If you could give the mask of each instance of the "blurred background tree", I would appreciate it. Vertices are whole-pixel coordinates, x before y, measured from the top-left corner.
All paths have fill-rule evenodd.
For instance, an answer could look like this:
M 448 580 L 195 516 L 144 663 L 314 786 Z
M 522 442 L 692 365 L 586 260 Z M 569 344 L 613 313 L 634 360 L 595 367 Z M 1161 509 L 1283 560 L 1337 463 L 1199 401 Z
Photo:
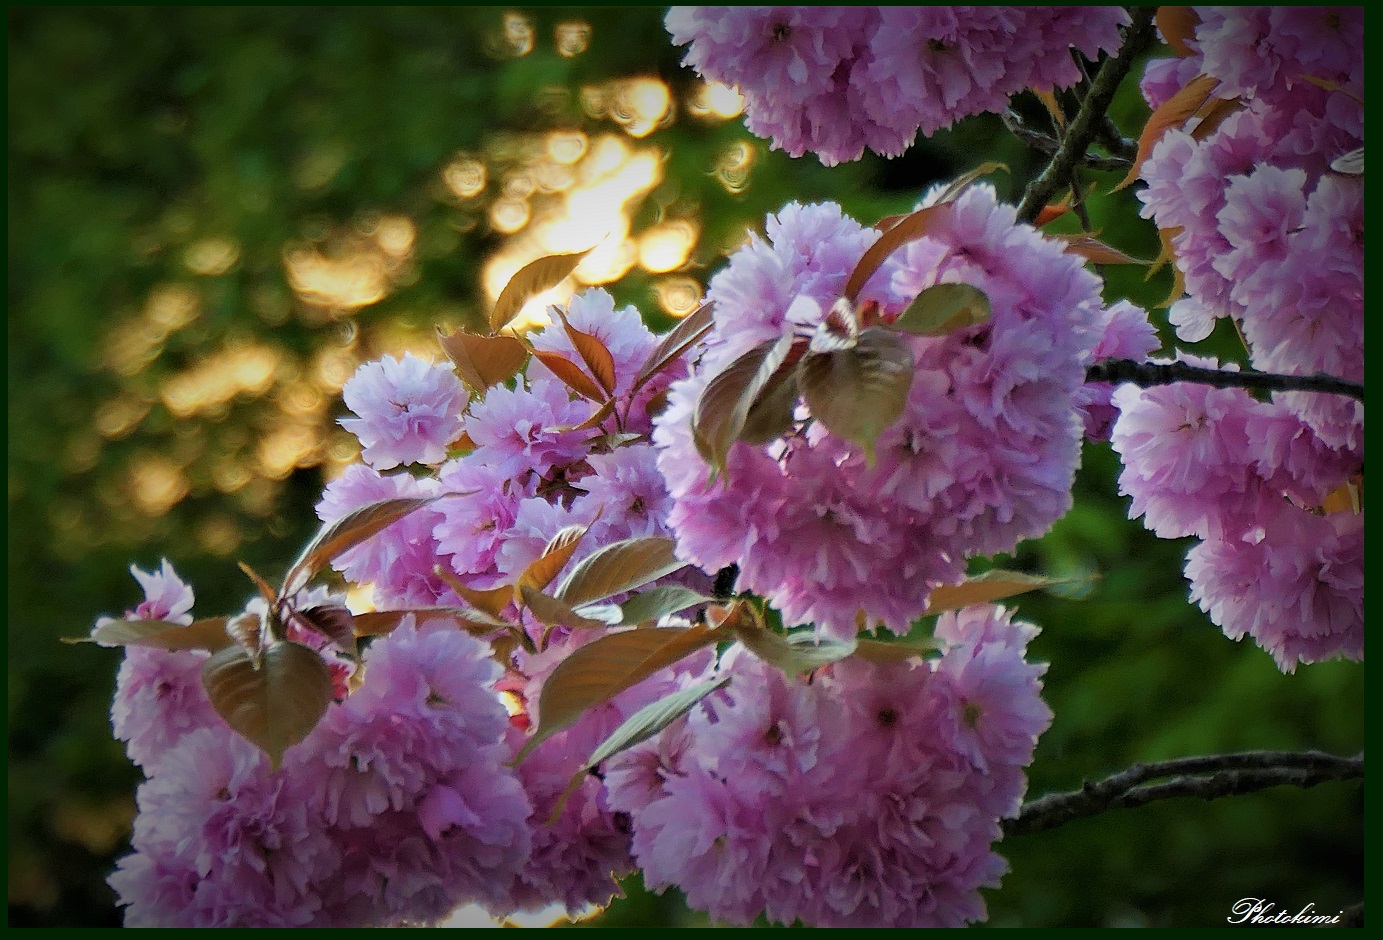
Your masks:
M 248 597 L 234 560 L 277 573 L 316 526 L 312 507 L 325 481 L 357 456 L 355 441 L 338 427 L 340 388 L 362 361 L 410 350 L 436 357 L 434 326 L 477 326 L 508 276 L 533 257 L 599 245 L 572 279 L 525 310 L 531 318 L 584 285 L 604 285 L 660 329 L 690 309 L 725 255 L 785 202 L 833 199 L 865 222 L 912 207 L 927 185 L 991 159 L 1011 168 L 994 183 L 1011 200 L 1042 163 L 988 117 L 920 142 L 903 157 L 825 169 L 812 157 L 792 161 L 744 131 L 734 90 L 706 85 L 680 67 L 657 8 L 11 8 L 9 12 L 9 925 L 111 926 L 121 921 L 104 878 L 126 848 L 139 776 L 111 736 L 107 715 L 119 653 L 58 643 L 140 600 L 127 565 L 150 569 L 166 556 L 196 589 L 200 613 L 230 612 Z M 1161 542 L 1127 521 L 1110 450 L 1088 446 L 1074 510 L 1052 533 L 1003 563 L 1061 575 L 1103 574 L 1084 598 L 1025 597 L 1019 608 L 1045 630 L 1034 650 L 1052 663 L 1047 696 L 1057 716 L 1031 772 L 1032 793 L 1063 789 L 1137 761 L 1252 747 L 1361 749 L 1363 665 L 1321 664 L 1284 678 L 1257 648 L 1229 643 L 1186 599 L 1179 542 Z M 1180 802 L 1100 817 L 1004 844 L 1014 871 L 990 898 L 991 924 L 1212 924 L 1244 895 L 1331 912 L 1363 897 L 1362 788 L 1336 783 L 1309 793 L 1278 791 L 1211 804 Z M 1105 239 L 1142 258 L 1156 254 L 1156 239 L 1127 192 L 1090 206 Z M 672 895 L 649 897 L 632 878 L 628 896 L 591 924 L 705 923 Z M 1111 270 L 1109 294 L 1157 304 L 1169 281 Z M 1132 87 L 1114 113 L 1127 131 L 1147 115 Z M 1114 177 L 1091 173 L 1104 193 Z

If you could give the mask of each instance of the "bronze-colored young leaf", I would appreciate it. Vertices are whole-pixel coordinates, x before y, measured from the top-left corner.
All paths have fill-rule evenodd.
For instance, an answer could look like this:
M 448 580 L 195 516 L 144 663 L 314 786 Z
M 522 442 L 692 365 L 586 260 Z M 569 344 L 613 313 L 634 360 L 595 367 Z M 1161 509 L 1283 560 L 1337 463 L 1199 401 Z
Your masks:
M 892 642 L 866 638 L 862 638 L 857 641 L 857 647 L 852 656 L 879 664 L 891 664 L 905 661 L 914 658 L 921 658 L 939 649 L 935 642 L 918 643 L 913 641 L 902 641 Z
M 892 253 L 903 245 L 920 237 L 945 213 L 950 211 L 943 202 L 914 211 L 904 216 L 891 225 L 875 243 L 866 250 L 852 272 L 844 289 L 843 296 L 854 303 L 866 283 Z
M 793 424 L 795 407 L 799 396 L 796 363 L 790 356 L 769 379 L 749 408 L 737 439 L 750 444 L 758 445 L 767 443 L 783 435 Z
M 274 769 L 278 769 L 284 751 L 307 736 L 317 724 L 333 699 L 332 679 L 327 665 L 315 651 L 296 643 L 281 641 L 264 648 L 258 667 L 243 647 L 231 646 L 215 654 L 202 665 L 202 681 L 212 705 L 232 729 L 265 751 L 269 756 Z
M 615 433 L 602 434 L 590 439 L 587 444 L 592 453 L 609 453 L 621 447 L 648 440 L 647 435 L 629 432 Z
M 538 727 L 513 760 L 516 764 L 548 737 L 573 725 L 587 709 L 610 699 L 660 670 L 726 637 L 725 631 L 695 625 L 685 629 L 637 629 L 608 634 L 576 649 L 554 669 L 545 682 L 538 702 Z
M 278 601 L 278 595 L 270 583 L 247 564 L 242 561 L 237 563 L 241 570 L 252 580 L 264 601 L 272 607 Z
M 490 315 L 490 326 L 492 333 L 497 332 L 510 322 L 529 299 L 557 285 L 567 277 L 591 251 L 588 250 L 572 254 L 558 254 L 537 259 L 522 267 L 510 280 L 501 292 Z
M 1142 166 L 1156 144 L 1167 131 L 1183 126 L 1209 99 L 1220 80 L 1208 75 L 1200 75 L 1190 81 L 1179 91 L 1161 105 L 1151 114 L 1140 138 L 1133 163 L 1126 177 L 1114 188 L 1115 192 L 1125 188 L 1138 179 Z
M 347 607 L 336 605 L 321 605 L 302 610 L 295 611 L 294 615 L 303 626 L 324 636 L 340 649 L 354 657 L 357 650 L 354 616 Z
M 976 604 L 992 603 L 999 600 L 1062 583 L 1061 579 L 998 569 L 994 569 L 975 576 L 957 585 L 938 586 L 932 590 L 924 616 L 957 609 Z
M 458 595 L 476 610 L 467 614 L 476 620 L 474 614 L 479 613 L 483 622 L 488 617 L 493 626 L 510 626 L 509 622 L 503 619 L 503 611 L 516 596 L 513 587 L 505 585 L 486 590 L 472 589 L 461 582 L 454 572 L 442 564 L 436 564 L 433 572 L 445 581 Z
M 604 629 L 607 625 L 605 621 L 584 616 L 573 610 L 571 606 L 536 589 L 526 585 L 520 584 L 517 589 L 523 604 L 541 623 L 550 626 L 562 626 L 585 629 Z
M 226 625 L 226 632 L 236 644 L 247 651 L 257 663 L 261 650 L 268 640 L 263 617 L 256 613 L 246 612 L 229 618 Z
M 1080 233 L 1072 233 L 1047 236 L 1063 243 L 1065 250 L 1095 264 L 1116 264 L 1147 265 L 1151 262 L 1134 258 L 1093 236 Z
M 1187 43 L 1195 38 L 1195 30 L 1200 22 L 1200 18 L 1193 8 L 1188 6 L 1159 6 L 1154 18 L 1157 29 L 1168 46 L 1180 57 L 1187 57 L 1193 55 L 1194 51 Z
M 516 583 L 514 596 L 516 601 L 520 600 L 519 587 L 529 587 L 540 591 L 548 585 L 576 551 L 589 526 L 567 526 L 558 532 L 546 545 L 541 556 L 527 566 Z
M 225 629 L 229 618 L 217 617 L 198 620 L 189 625 L 157 620 L 131 620 L 108 618 L 100 620 L 87 637 L 62 638 L 63 642 L 71 644 L 90 642 L 105 647 L 142 646 L 174 651 L 199 649 L 214 652 L 231 646 L 234 642 Z
M 457 627 L 474 636 L 487 637 L 508 623 L 497 625 L 492 622 L 476 619 L 472 612 L 458 608 L 446 608 L 438 607 L 361 613 L 353 616 L 356 637 L 380 636 L 392 632 L 406 617 L 414 616 L 418 625 L 436 619 L 445 619 L 455 623 Z M 510 592 L 505 588 L 506 597 Z
M 1180 226 L 1159 230 L 1159 238 L 1161 247 L 1159 255 L 1150 267 L 1145 279 L 1149 279 L 1167 264 L 1172 263 L 1173 284 L 1166 298 L 1158 307 L 1167 308 L 1182 297 L 1185 293 L 1184 275 L 1179 265 L 1174 264 L 1176 258 L 1175 239 L 1183 230 Z
M 418 509 L 440 497 L 430 497 L 385 499 L 364 505 L 333 522 L 324 526 L 305 548 L 286 574 L 280 594 L 286 597 L 295 594 L 309 583 L 319 570 L 332 559 L 369 538 Z
M 622 540 L 602 547 L 577 564 L 556 590 L 555 596 L 574 607 L 586 605 L 626 591 L 631 591 L 680 569 L 688 563 L 675 556 L 675 542 L 665 537 L 642 537 Z
M 442 348 L 455 365 L 459 377 L 473 391 L 482 393 L 491 386 L 507 381 L 521 369 L 528 356 L 528 350 L 518 338 L 509 335 L 485 336 L 458 330 L 448 335 L 438 329 L 438 337 Z
M 789 675 L 798 675 L 841 660 L 851 655 L 856 650 L 856 640 L 818 639 L 809 636 L 789 639 L 762 626 L 739 619 L 729 627 L 735 638 L 757 657 Z
M 693 417 L 693 439 L 699 453 L 711 468 L 713 476 L 724 471 L 729 450 L 743 429 L 749 410 L 768 381 L 787 359 L 795 341 L 789 332 L 775 341 L 763 343 L 740 356 L 708 382 L 696 404 Z
M 1223 99 L 1211 99 L 1196 113 L 1197 123 L 1189 133 L 1193 140 L 1200 141 L 1208 137 L 1230 116 L 1244 108 L 1245 104 L 1240 97 Z
M 943 283 L 924 289 L 888 329 L 924 336 L 941 336 L 986 322 L 991 316 L 991 307 L 987 294 L 971 285 L 960 283 Z
M 887 329 L 876 327 L 861 332 L 856 347 L 807 357 L 802 360 L 800 379 L 803 394 L 814 418 L 835 434 L 860 446 L 872 466 L 874 445 L 878 436 L 903 414 L 914 373 L 912 353 L 903 338 Z
M 1032 92 L 1044 106 L 1052 120 L 1054 126 L 1059 130 L 1064 128 L 1066 123 L 1066 117 L 1052 89 L 1048 88 L 1032 88 Z
M 629 626 L 655 622 L 665 616 L 679 612 L 693 606 L 709 603 L 712 599 L 682 585 L 672 584 L 654 588 L 631 596 L 620 606 L 620 625 Z
M 608 398 L 595 381 L 573 362 L 560 353 L 534 349 L 532 354 L 561 381 L 584 398 L 597 403 L 603 402 Z
M 674 361 L 684 354 L 710 331 L 714 324 L 712 303 L 703 303 L 694 311 L 682 319 L 660 340 L 641 366 L 633 384 L 633 392 L 637 393 L 645 384 Z
M 935 204 L 943 204 L 952 202 L 959 198 L 966 190 L 982 177 L 997 172 L 1009 173 L 1008 165 L 998 161 L 987 161 L 959 176 L 952 180 L 936 198 Z
M 559 308 L 555 309 L 567 335 L 578 354 L 607 396 L 612 395 L 616 384 L 616 369 L 612 354 L 602 341 L 593 335 L 574 328 L 567 319 L 565 313 Z
M 602 422 L 613 412 L 615 405 L 615 399 L 608 399 L 587 418 L 578 423 L 559 426 L 548 429 L 554 434 L 558 434 L 594 428 Z

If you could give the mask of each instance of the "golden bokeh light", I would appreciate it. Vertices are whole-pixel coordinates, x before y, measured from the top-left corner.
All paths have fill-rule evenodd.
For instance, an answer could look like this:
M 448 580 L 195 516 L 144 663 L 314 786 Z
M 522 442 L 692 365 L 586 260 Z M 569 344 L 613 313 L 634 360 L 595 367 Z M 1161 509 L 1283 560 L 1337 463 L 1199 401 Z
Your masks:
M 195 274 L 206 276 L 219 276 L 229 271 L 239 259 L 240 249 L 237 241 L 224 237 L 212 237 L 196 241 L 185 250 L 183 258 L 185 266 Z
M 578 130 L 551 131 L 546 138 L 546 153 L 552 160 L 562 164 L 575 164 L 586 155 L 589 139 L 586 134 Z
M 159 454 L 141 454 L 132 464 L 127 481 L 127 492 L 135 507 L 145 515 L 156 517 L 164 515 L 182 500 L 189 492 L 189 485 L 181 467 L 167 457 Z
M 651 273 L 666 273 L 681 267 L 686 263 L 696 244 L 699 233 L 698 225 L 689 220 L 676 220 L 651 227 L 639 237 L 639 265 Z
M 700 84 L 689 97 L 687 109 L 690 114 L 701 119 L 721 121 L 736 117 L 743 112 L 744 104 L 743 96 L 733 87 L 714 82 Z
M 714 174 L 724 187 L 731 193 L 741 193 L 747 188 L 750 174 L 756 155 L 754 147 L 746 141 L 739 141 L 730 144 L 722 151 L 714 167 Z
M 572 58 L 586 51 L 589 46 L 592 34 L 592 27 L 584 21 L 567 21 L 558 24 L 554 30 L 554 43 L 558 54 L 565 58 Z
M 150 410 L 150 403 L 130 395 L 122 395 L 107 401 L 97 408 L 94 418 L 95 429 L 103 437 L 109 439 L 118 439 L 127 435 L 136 428 Z
M 442 174 L 444 182 L 452 193 L 459 199 L 471 199 L 483 192 L 486 186 L 488 173 L 485 163 L 472 157 L 459 155 L 445 167 Z
M 322 435 L 316 422 L 301 423 L 287 423 L 274 427 L 260 441 L 256 452 L 258 473 L 262 476 L 272 480 L 281 480 L 297 468 L 315 465 Z
M 489 221 L 492 229 L 503 234 L 513 234 L 524 228 L 529 222 L 531 215 L 529 204 L 522 199 L 502 198 L 491 204 L 489 212 Z
M 266 391 L 272 382 L 281 357 L 277 348 L 256 342 L 232 341 L 229 345 L 183 371 L 166 377 L 161 384 L 159 394 L 163 403 L 176 418 L 187 418 L 200 413 L 214 411 L 241 394 L 256 396 Z
M 509 12 L 504 15 L 503 26 L 503 40 L 507 52 L 514 57 L 522 57 L 531 52 L 534 46 L 534 32 L 532 21 L 525 15 L 514 12 Z
M 670 316 L 677 318 L 686 316 L 696 309 L 700 303 L 703 292 L 701 284 L 693 278 L 682 276 L 673 276 L 659 279 L 654 286 L 654 292 L 662 309 Z

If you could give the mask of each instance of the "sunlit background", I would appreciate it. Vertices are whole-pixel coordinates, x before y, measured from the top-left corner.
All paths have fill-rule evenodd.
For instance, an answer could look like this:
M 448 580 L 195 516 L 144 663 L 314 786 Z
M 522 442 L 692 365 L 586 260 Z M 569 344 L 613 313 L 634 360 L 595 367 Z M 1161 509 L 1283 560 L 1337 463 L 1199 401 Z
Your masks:
M 693 310 L 718 263 L 787 200 L 835 199 L 865 221 L 907 209 L 927 185 L 989 159 L 1007 162 L 1014 176 L 997 184 L 1010 196 L 1038 164 L 987 120 L 935 137 L 896 162 L 872 159 L 826 171 L 812 158 L 793 161 L 744 132 L 739 93 L 682 71 L 654 8 L 10 9 L 9 230 L 9 924 L 108 926 L 120 921 L 104 877 L 126 847 L 139 775 L 110 736 L 108 706 L 120 653 L 57 643 L 140 600 L 127 566 L 153 567 L 166 556 L 197 589 L 199 613 L 229 612 L 249 594 L 234 561 L 280 572 L 316 524 L 311 508 L 326 481 L 359 456 L 356 441 L 339 427 L 341 388 L 361 362 L 406 350 L 437 358 L 436 326 L 479 328 L 511 274 L 538 256 L 594 249 L 566 281 L 526 304 L 514 327 L 542 325 L 548 306 L 596 285 L 639 307 L 657 331 Z M 1244 740 L 1348 748 L 1359 716 L 1333 714 L 1363 671 L 1323 666 L 1289 688 L 1259 652 L 1231 645 L 1185 604 L 1177 543 L 1158 543 L 1123 521 L 1107 451 L 1094 453 L 1090 504 L 1020 560 L 1050 570 L 1108 569 L 1137 554 L 1149 567 L 1081 607 L 1039 598 L 1030 608 L 1052 637 L 1061 618 L 1081 620 L 1040 653 L 1053 658 L 1053 701 L 1072 721 L 1053 729 L 1050 782 L 1066 785 L 1123 759 Z M 1163 922 L 1167 906 L 1201 904 L 1202 887 L 1178 901 L 1185 873 L 1124 888 L 1116 880 L 1145 860 L 1080 857 L 1113 831 L 1075 837 L 1071 869 L 1108 886 L 1114 897 L 1056 896 L 1039 872 L 1023 894 L 1022 842 L 1016 846 L 1013 893 L 993 895 L 996 922 Z M 673 894 L 653 898 L 634 881 L 603 923 L 700 923 Z M 1357 840 L 1331 837 L 1282 861 L 1288 874 L 1321 869 L 1347 888 Z M 1127 196 L 1106 206 L 1110 238 L 1135 254 L 1155 254 L 1153 234 L 1118 220 Z M 1126 705 L 1137 683 L 1167 719 L 1142 728 Z M 1214 827 L 1167 852 L 1214 853 L 1227 837 Z M 1260 717 L 1224 716 L 1207 683 L 1224 681 L 1226 698 Z M 1357 808 L 1337 793 L 1325 831 L 1334 834 Z M 1277 800 L 1266 817 L 1289 828 L 1301 805 Z M 1117 287 L 1162 296 L 1138 274 L 1116 276 Z M 1076 654 L 1106 666 L 1081 685 Z M 1261 717 L 1263 696 L 1286 704 L 1282 715 Z M 1124 117 L 1142 117 L 1130 95 Z

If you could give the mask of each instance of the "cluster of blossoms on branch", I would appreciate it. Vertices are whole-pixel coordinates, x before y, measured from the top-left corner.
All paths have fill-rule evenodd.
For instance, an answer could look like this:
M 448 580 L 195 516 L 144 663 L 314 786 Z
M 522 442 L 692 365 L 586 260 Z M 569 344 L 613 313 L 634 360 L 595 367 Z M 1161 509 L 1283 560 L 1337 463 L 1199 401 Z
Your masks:
M 1363 245 L 1363 9 L 1358 7 L 1192 8 L 1195 22 L 1178 46 L 1185 55 L 1152 61 L 1142 84 L 1149 105 L 1194 113 L 1186 128 L 1167 130 L 1141 168 L 1143 213 L 1164 233 L 1188 293 L 1171 307 L 1170 318 L 1184 341 L 1204 340 L 1221 317 L 1232 320 L 1247 346 L 1250 366 L 1293 376 L 1321 373 L 1362 383 L 1364 370 Z M 1116 398 L 1121 414 L 1112 438 L 1125 466 L 1119 485 L 1147 526 L 1162 537 L 1197 536 L 1185 564 L 1193 598 L 1232 639 L 1252 636 L 1285 669 L 1338 656 L 1363 658 L 1363 404 L 1342 396 L 1288 391 L 1261 402 L 1243 391 L 1181 384 L 1150 389 L 1122 388 Z
M 666 21 L 675 44 L 689 46 L 683 62 L 708 80 L 738 87 L 744 97 L 747 129 L 795 157 L 811 151 L 827 166 L 858 159 L 866 147 L 883 156 L 898 156 L 910 146 L 920 131 L 926 137 L 970 115 L 1002 111 L 1012 95 L 1029 88 L 1049 90 L 1075 85 L 1082 75 L 1067 50 L 1073 48 L 1088 57 L 1117 50 L 1128 15 L 1118 7 L 673 7 Z
M 275 588 L 248 570 L 260 593 L 239 616 L 192 620 L 193 594 L 168 566 L 135 574 L 147 596 L 126 618 L 101 618 L 90 639 L 127 648 L 111 719 L 145 775 L 131 853 L 110 880 L 133 926 L 433 924 L 468 902 L 499 916 L 556 904 L 574 913 L 606 903 L 635 869 L 655 891 L 674 887 L 718 921 L 853 926 L 958 926 L 985 918 L 980 888 L 996 886 L 1006 867 L 992 847 L 1021 805 L 1036 741 L 1053 718 L 1040 696 L 1044 668 L 1024 658 L 1037 629 L 991 603 L 1041 583 L 1012 573 L 966 581 L 967 562 L 1042 535 L 1068 510 L 1083 439 L 1111 440 L 1125 462 L 1120 486 L 1157 535 L 1200 537 L 1186 562 L 1194 597 L 1231 636 L 1253 635 L 1283 667 L 1362 652 L 1362 422 L 1359 407 L 1293 393 L 1262 402 L 1241 389 L 1118 387 L 1085 382 L 1093 362 L 1152 355 L 1159 341 L 1144 309 L 1105 301 L 1086 246 L 1023 223 L 975 173 L 929 193 L 912 212 L 867 228 L 832 203 L 784 206 L 709 283 L 708 303 L 660 338 L 603 290 L 578 294 L 540 331 L 504 331 L 523 300 L 563 280 L 582 256 L 543 258 L 520 271 L 495 304 L 488 334 L 441 334 L 448 361 L 388 357 L 363 365 L 342 391 L 363 458 L 327 486 L 316 511 L 325 525 Z M 1201 109 L 1199 126 L 1168 132 L 1141 165 L 1146 211 L 1165 232 L 1189 292 L 1172 317 L 1189 339 L 1228 315 L 1244 330 L 1253 367 L 1362 375 L 1362 179 L 1331 169 L 1335 154 L 1362 145 L 1362 114 L 1351 111 L 1356 71 L 1328 42 L 1347 14 L 1201 11 L 1177 59 L 1152 64 L 1142 87 L 1155 107 Z M 1129 16 L 1120 8 L 693 8 L 669 13 L 668 28 L 699 72 L 744 91 L 751 128 L 795 155 L 811 148 L 827 163 L 904 149 L 916 135 L 1002 104 L 1019 89 L 1070 86 L 1082 77 L 1070 53 L 1114 52 Z M 364 613 L 310 581 L 329 565 L 373 599 Z M 736 599 L 706 596 L 716 572 L 735 575 Z M 898 640 L 936 613 L 930 645 Z M 1230 52 L 1252 34 L 1259 61 Z

